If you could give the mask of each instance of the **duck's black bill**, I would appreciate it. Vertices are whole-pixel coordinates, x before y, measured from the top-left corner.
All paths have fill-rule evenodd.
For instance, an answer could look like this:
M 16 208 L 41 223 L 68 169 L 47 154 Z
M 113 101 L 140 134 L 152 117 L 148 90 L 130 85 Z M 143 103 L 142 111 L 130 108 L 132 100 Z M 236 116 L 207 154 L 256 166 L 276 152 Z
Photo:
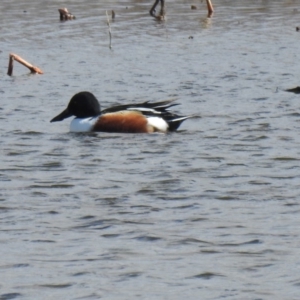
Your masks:
M 73 114 L 68 111 L 68 109 L 65 109 L 65 110 L 51 120 L 50 122 L 55 122 L 64 120 L 64 119 L 72 116 Z

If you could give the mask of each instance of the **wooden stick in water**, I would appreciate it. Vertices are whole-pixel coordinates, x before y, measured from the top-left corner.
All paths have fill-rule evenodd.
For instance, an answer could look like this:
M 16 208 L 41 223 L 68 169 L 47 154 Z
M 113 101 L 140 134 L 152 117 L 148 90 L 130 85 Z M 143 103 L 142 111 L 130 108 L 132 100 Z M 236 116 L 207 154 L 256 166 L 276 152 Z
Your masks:
M 157 20 L 161 21 L 165 20 L 166 11 L 165 10 L 165 0 L 155 0 L 155 1 L 151 9 L 150 10 L 150 15 L 157 19 Z M 156 16 L 155 9 L 156 11 L 156 6 L 157 6 L 160 1 L 161 8 L 160 11 L 161 12 L 157 15 Z
M 8 68 L 7 75 L 12 76 L 13 70 L 13 63 L 14 59 L 13 56 L 10 55 L 9 58 L 9 63 Z
M 211 0 L 206 0 L 208 11 L 208 17 L 211 17 L 213 13 L 214 12 L 213 7 Z
M 108 13 L 106 10 L 107 22 L 109 33 L 110 40 L 109 47 L 111 50 L 112 48 L 111 42 L 112 38 L 111 29 L 109 19 Z
M 37 67 L 35 66 L 34 66 L 19 56 L 15 54 L 11 53 L 10 52 L 9 59 L 8 72 L 6 73 L 10 76 L 12 76 L 13 72 L 13 61 L 15 60 L 23 65 L 28 68 L 31 72 L 32 73 L 39 74 L 43 74 L 43 71 Z

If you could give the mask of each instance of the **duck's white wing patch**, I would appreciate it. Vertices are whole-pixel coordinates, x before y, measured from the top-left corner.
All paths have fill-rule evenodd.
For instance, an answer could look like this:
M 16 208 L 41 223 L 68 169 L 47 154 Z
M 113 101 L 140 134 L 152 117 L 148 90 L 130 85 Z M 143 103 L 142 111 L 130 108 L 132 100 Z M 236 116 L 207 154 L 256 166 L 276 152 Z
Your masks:
M 162 113 L 154 109 L 149 108 L 137 107 L 131 107 L 126 110 L 134 111 L 147 112 L 149 112 L 155 114 L 160 114 Z
M 169 127 L 168 123 L 163 119 L 159 117 L 147 117 L 148 123 L 148 124 L 152 126 L 158 130 L 162 132 L 167 132 Z
M 85 119 L 78 118 L 74 118 L 71 123 L 70 126 L 70 131 L 73 132 L 89 132 L 93 130 L 94 125 L 98 119 L 98 117 L 92 117 L 88 118 L 83 118 Z

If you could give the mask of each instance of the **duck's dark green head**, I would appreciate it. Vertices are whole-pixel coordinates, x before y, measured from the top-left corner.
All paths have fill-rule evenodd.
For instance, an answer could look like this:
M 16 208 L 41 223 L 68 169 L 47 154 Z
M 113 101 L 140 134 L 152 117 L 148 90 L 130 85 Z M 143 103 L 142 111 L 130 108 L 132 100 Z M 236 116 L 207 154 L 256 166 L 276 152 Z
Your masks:
M 69 117 L 74 116 L 78 118 L 84 118 L 93 117 L 99 115 L 100 115 L 101 111 L 99 102 L 98 101 L 92 93 L 85 91 L 76 94 L 72 97 L 69 103 L 67 108 L 58 115 L 51 120 L 50 122 L 55 122 L 64 120 L 64 119 Z

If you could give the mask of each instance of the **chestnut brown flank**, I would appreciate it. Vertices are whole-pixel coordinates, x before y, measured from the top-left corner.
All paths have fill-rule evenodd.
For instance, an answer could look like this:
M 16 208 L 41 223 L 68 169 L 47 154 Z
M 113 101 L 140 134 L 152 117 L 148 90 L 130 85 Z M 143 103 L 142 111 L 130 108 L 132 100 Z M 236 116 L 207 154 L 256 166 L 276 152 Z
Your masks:
M 154 128 L 151 126 L 149 126 L 146 117 L 142 114 L 138 112 L 134 111 L 122 111 L 114 113 L 109 113 L 102 115 L 95 125 L 93 131 L 111 132 L 130 133 L 146 133 L 153 132 Z

